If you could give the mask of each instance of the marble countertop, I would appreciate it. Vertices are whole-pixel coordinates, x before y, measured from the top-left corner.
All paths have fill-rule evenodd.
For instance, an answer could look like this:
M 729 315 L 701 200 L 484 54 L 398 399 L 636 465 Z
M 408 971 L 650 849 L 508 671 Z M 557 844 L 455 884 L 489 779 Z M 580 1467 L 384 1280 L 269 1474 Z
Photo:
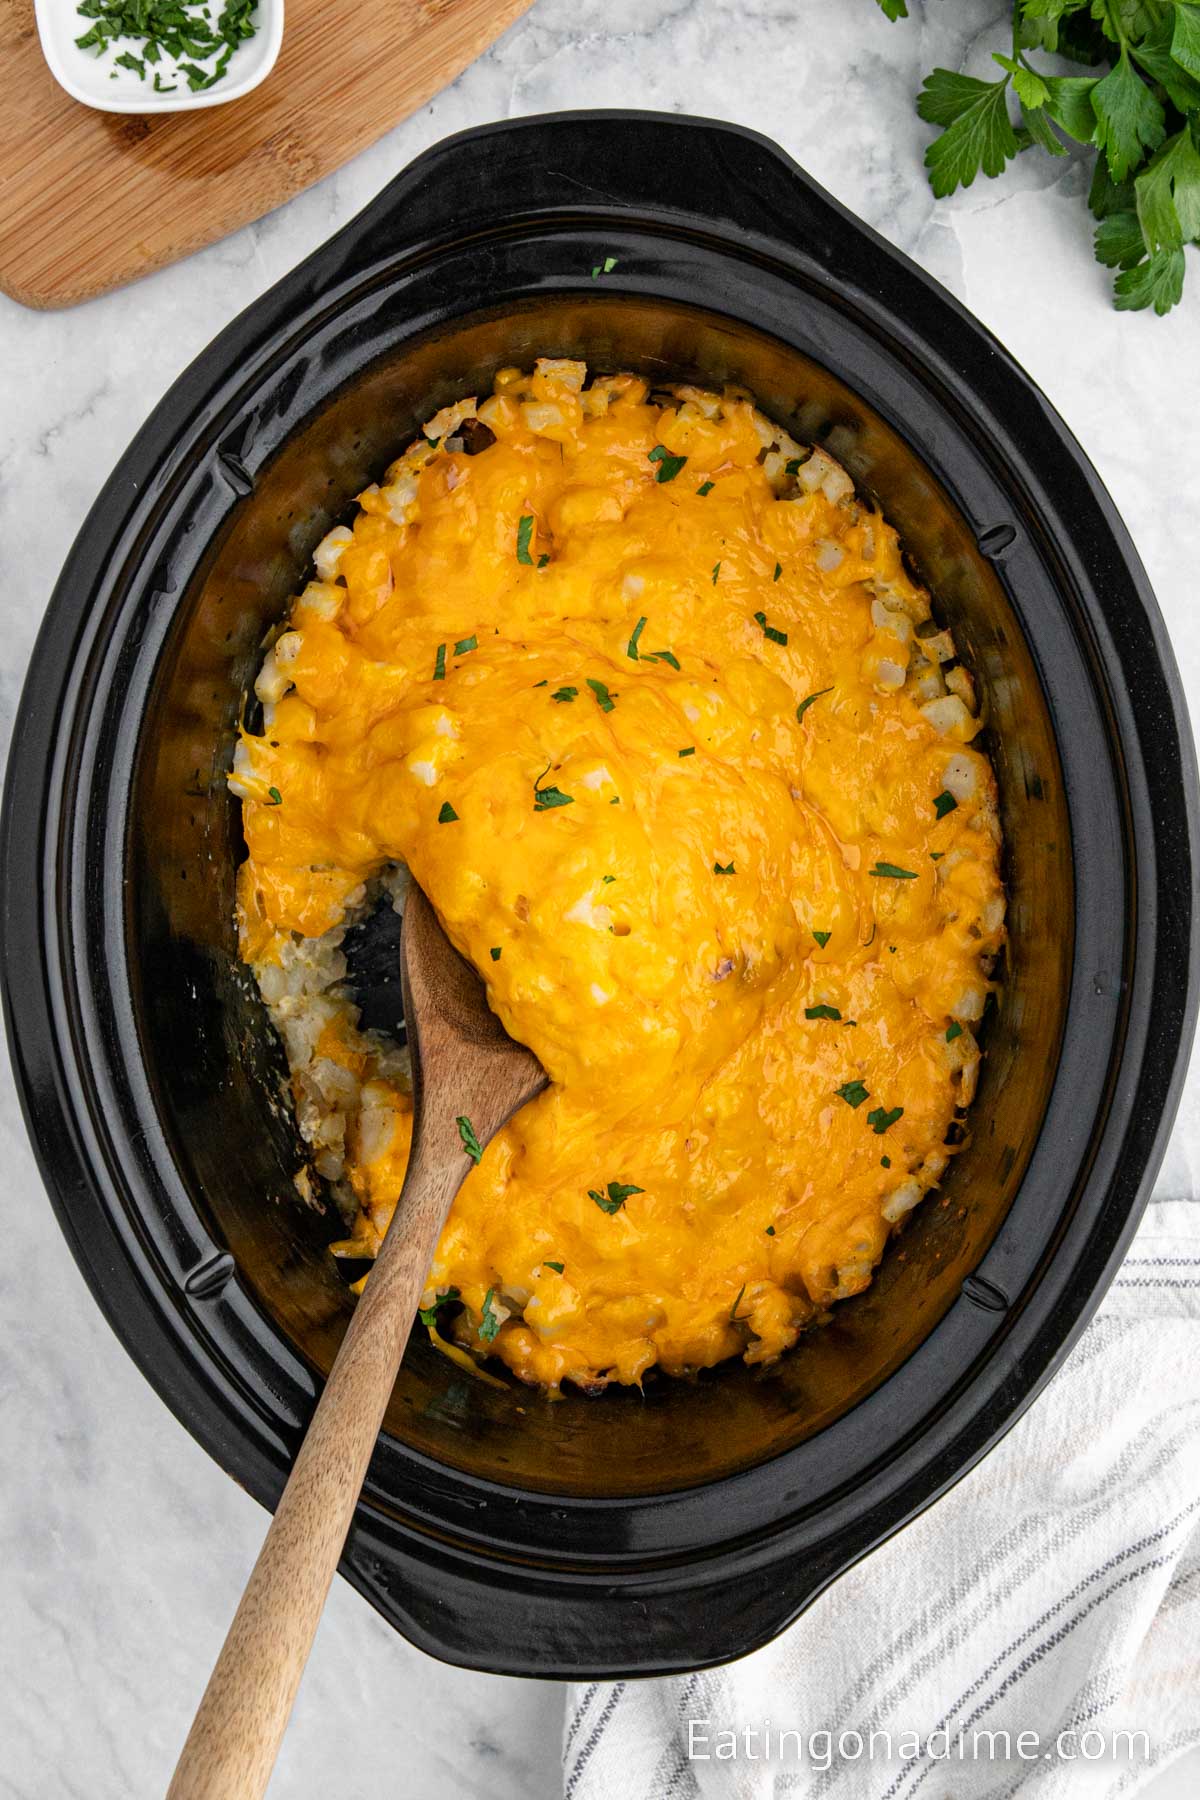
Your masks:
M 1200 705 L 1200 638 L 1192 594 L 1200 561 L 1200 413 L 1193 397 L 1200 360 L 1200 259 L 1190 253 L 1190 293 L 1169 318 L 1115 314 L 1091 250 L 1080 163 L 1027 156 L 1007 176 L 935 204 L 920 167 L 927 131 L 912 111 L 920 75 L 935 63 L 982 74 L 1004 8 L 998 0 L 912 1 L 908 25 L 889 26 L 871 0 L 748 0 L 735 10 L 717 0 L 537 0 L 529 14 L 437 99 L 346 168 L 246 231 L 127 290 L 67 312 L 37 315 L 0 299 L 0 706 L 5 740 L 52 579 L 112 463 L 165 387 L 227 321 L 359 209 L 418 152 L 445 135 L 487 120 L 561 108 L 634 105 L 731 119 L 765 130 L 854 211 L 934 274 L 996 332 L 1062 411 L 1112 490 L 1161 597 L 1194 706 Z M 133 1368 L 88 1296 L 45 1202 L 7 1075 L 0 1096 L 8 1239 L 19 1248 L 0 1271 L 0 1322 L 7 1351 L 0 1403 L 4 1496 L 0 1509 L 0 1796 L 123 1800 L 160 1793 L 264 1529 L 264 1515 L 199 1449 Z M 559 1688 L 450 1671 L 405 1644 L 345 1584 L 335 1584 L 272 1792 L 349 1800 L 443 1792 L 499 1800 L 547 1800 L 558 1793 Z M 1200 1171 L 1175 1139 L 1157 1191 L 1200 1198 Z M 1198 1766 L 1155 1787 L 1156 1800 L 1200 1789 Z M 1200 1097 L 1194 1075 L 1184 1106 L 1197 1119 Z M 1185 474 L 1193 503 L 1178 503 Z

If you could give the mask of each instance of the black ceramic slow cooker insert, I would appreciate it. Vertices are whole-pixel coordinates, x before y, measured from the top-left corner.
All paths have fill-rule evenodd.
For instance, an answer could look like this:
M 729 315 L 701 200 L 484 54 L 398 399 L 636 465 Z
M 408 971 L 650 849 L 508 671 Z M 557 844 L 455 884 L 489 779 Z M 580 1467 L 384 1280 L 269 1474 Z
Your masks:
M 1057 415 L 1000 346 L 934 283 L 846 213 L 764 138 L 729 126 L 632 112 L 527 119 L 454 137 L 417 160 L 364 213 L 230 325 L 172 388 L 118 464 L 70 554 L 37 646 L 16 730 L 4 815 L 4 985 L 16 1068 L 46 1184 L 77 1259 L 114 1328 L 180 1419 L 260 1501 L 274 1503 L 353 1303 L 325 1247 L 338 1224 L 300 1201 L 291 1180 L 304 1155 L 280 1093 L 283 1057 L 236 952 L 232 895 L 242 836 L 225 777 L 265 630 L 284 614 L 319 540 L 438 406 L 490 386 L 495 369 L 550 354 L 712 386 L 739 384 L 802 441 L 822 441 L 887 512 L 980 683 L 1001 795 L 1012 942 L 967 1145 L 864 1293 L 778 1365 L 551 1403 L 517 1385 L 487 1387 L 416 1341 L 405 1358 L 341 1568 L 406 1636 L 442 1658 L 495 1671 L 558 1675 L 665 1672 L 730 1658 L 768 1640 L 840 1572 L 955 1481 L 1018 1416 L 1081 1330 L 1130 1239 L 1169 1128 L 1195 1005 L 1196 776 L 1178 680 L 1151 590 L 1109 498 Z

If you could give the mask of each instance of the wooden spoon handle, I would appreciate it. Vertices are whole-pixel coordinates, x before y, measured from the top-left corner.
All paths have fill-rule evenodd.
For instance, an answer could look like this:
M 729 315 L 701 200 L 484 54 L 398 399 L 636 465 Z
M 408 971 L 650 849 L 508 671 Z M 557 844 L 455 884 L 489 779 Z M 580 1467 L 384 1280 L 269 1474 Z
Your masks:
M 399 1367 L 440 1229 L 469 1164 L 459 1147 L 444 1141 L 440 1152 L 417 1149 L 394 1218 L 360 1298 L 199 1707 L 168 1790 L 168 1800 L 256 1800 L 265 1792 Z

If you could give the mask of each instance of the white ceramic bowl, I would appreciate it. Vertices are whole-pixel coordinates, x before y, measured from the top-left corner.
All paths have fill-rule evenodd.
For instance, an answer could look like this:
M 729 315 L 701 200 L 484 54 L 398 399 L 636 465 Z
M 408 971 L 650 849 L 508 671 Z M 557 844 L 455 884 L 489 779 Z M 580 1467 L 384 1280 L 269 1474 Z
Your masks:
M 225 75 L 214 87 L 191 90 L 182 76 L 172 92 L 156 92 L 149 76 L 143 80 L 135 71 L 115 66 L 114 56 L 126 50 L 139 54 L 135 40 L 120 40 L 98 57 L 93 49 L 80 49 L 75 40 L 87 31 L 90 21 L 77 13 L 76 0 L 35 0 L 36 19 L 43 53 L 54 78 L 77 101 L 104 112 L 143 115 L 189 111 L 217 106 L 244 96 L 262 83 L 276 62 L 282 40 L 285 0 L 257 0 L 255 34 L 235 49 Z M 165 81 L 171 79 L 172 63 L 165 58 L 157 66 Z M 208 8 L 211 19 L 221 11 L 220 0 Z

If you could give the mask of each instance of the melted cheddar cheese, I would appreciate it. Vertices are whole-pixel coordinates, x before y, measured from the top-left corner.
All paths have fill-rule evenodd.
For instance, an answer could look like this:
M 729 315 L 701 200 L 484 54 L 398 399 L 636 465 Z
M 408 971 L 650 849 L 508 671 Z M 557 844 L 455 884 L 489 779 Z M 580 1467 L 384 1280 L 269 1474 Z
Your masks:
M 733 1356 L 773 1359 L 834 1301 L 865 1288 L 893 1225 L 945 1171 L 947 1131 L 974 1089 L 975 1037 L 1004 923 L 993 774 L 970 742 L 978 729 L 970 680 L 903 567 L 895 534 L 828 456 L 796 445 L 743 397 L 683 389 L 655 396 L 632 374 L 586 382 L 582 364 L 543 361 L 532 375 L 503 370 L 491 398 L 446 409 L 317 553 L 318 578 L 300 597 L 260 676 L 268 729 L 243 738 L 235 771 L 249 852 L 238 886 L 242 952 L 262 980 L 343 923 L 381 868 L 405 863 L 480 976 L 506 1029 L 537 1052 L 553 1083 L 494 1139 L 464 1182 L 435 1255 L 425 1306 L 454 1290 L 443 1330 L 537 1384 L 638 1382 L 653 1365 L 678 1374 Z M 346 1005 L 330 1006 L 301 1057 L 351 1084 L 343 1170 L 359 1212 L 347 1250 L 369 1255 L 386 1226 L 403 1175 L 412 1119 L 403 1077 L 385 1073 Z

